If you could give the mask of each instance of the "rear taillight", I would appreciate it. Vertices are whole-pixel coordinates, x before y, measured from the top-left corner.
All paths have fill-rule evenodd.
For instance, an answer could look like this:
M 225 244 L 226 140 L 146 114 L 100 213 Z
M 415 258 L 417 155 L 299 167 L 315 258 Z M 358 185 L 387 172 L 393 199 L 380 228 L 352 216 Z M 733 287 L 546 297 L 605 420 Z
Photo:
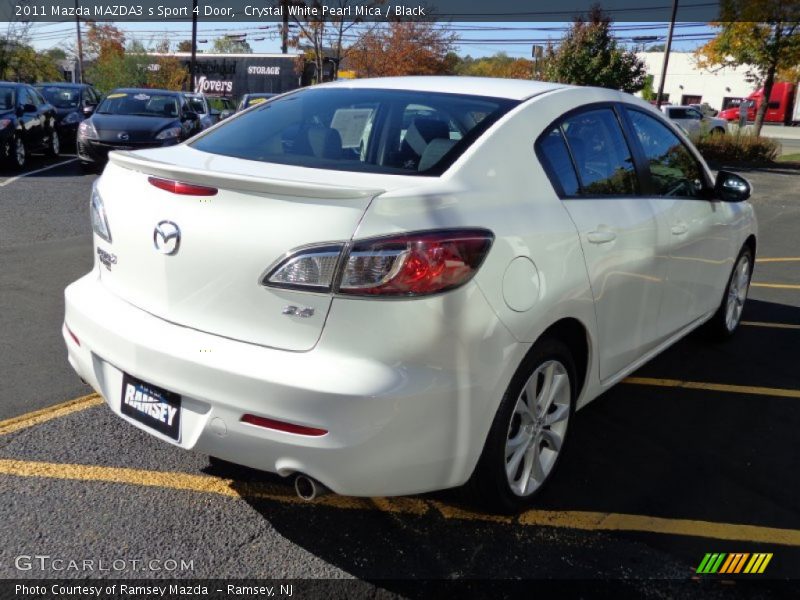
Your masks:
M 487 255 L 493 240 L 491 232 L 481 229 L 461 229 L 413 233 L 358 241 L 349 246 L 334 244 L 300 250 L 292 253 L 266 274 L 262 281 L 264 285 L 316 291 L 335 291 L 341 294 L 355 296 L 391 296 L 414 297 L 447 291 L 463 285 L 473 277 Z
M 152 185 L 160 189 L 179 195 L 202 196 L 215 196 L 218 192 L 217 188 L 192 184 L 178 181 L 153 177 L 149 177 L 148 182 Z

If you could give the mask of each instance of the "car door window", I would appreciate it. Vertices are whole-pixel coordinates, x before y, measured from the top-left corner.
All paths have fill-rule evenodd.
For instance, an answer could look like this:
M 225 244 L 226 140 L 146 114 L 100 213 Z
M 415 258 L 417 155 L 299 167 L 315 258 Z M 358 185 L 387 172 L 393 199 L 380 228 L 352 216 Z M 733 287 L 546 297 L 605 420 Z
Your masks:
M 702 118 L 702 114 L 701 114 L 697 111 L 692 109 L 688 109 L 686 112 L 688 118 L 696 120 L 701 120 Z
M 571 157 L 560 127 L 554 127 L 537 141 L 537 153 L 551 181 L 559 196 L 574 196 L 579 193 L 580 187 Z
M 616 115 L 610 107 L 586 111 L 567 118 L 562 122 L 561 127 L 578 173 L 582 194 L 594 196 L 621 195 L 636 195 L 640 189 L 632 157 Z
M 651 116 L 637 110 L 628 110 L 631 123 L 646 158 L 655 193 L 660 196 L 675 196 L 695 198 L 702 197 L 704 188 L 704 178 L 702 166 L 676 135 L 667 126 Z
M 32 101 L 29 96 L 27 89 L 23 87 L 20 87 L 18 95 L 18 102 L 19 106 L 24 106 L 28 104 L 32 104 Z
M 688 117 L 686 109 L 680 108 L 673 108 L 669 110 L 669 117 L 672 119 L 687 119 Z
M 39 92 L 32 88 L 28 88 L 28 92 L 30 99 L 31 97 L 32 102 L 35 106 L 40 107 L 46 103 L 42 96 L 39 93 Z

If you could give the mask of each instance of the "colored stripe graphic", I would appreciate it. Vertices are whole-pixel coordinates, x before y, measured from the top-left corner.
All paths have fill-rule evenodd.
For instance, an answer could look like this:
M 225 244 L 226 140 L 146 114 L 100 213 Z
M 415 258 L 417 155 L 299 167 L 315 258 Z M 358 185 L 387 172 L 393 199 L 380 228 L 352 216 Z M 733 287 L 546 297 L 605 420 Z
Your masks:
M 728 554 L 724 553 L 706 553 L 700 564 L 697 568 L 696 573 L 701 574 L 759 574 L 764 573 L 767 565 L 773 557 L 773 553 L 732 553 Z

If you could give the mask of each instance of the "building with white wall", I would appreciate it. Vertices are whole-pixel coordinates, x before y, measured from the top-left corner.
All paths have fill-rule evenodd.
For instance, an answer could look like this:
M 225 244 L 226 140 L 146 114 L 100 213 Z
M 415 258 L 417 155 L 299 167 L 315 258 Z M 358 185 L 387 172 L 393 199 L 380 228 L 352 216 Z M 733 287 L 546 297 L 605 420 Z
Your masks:
M 678 105 L 705 103 L 718 110 L 725 108 L 732 104 L 730 100 L 737 100 L 746 97 L 756 89 L 755 85 L 746 80 L 747 67 L 702 69 L 697 66 L 694 52 L 672 52 L 670 56 L 664 90 L 670 103 Z M 653 90 L 657 91 L 662 71 L 664 52 L 643 52 L 637 54 L 646 64 L 648 74 L 653 75 Z

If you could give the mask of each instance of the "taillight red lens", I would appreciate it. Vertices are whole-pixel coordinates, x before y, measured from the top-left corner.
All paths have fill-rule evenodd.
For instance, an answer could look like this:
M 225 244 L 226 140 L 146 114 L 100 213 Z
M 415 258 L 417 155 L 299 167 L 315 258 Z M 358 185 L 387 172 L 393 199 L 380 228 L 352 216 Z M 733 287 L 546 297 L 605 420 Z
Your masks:
M 327 434 L 327 430 L 299 425 L 280 421 L 250 414 L 246 414 L 242 416 L 241 421 L 250 424 L 270 429 L 296 434 L 310 436 L 321 436 Z
M 192 184 L 178 181 L 165 179 L 154 177 L 149 177 L 148 180 L 150 184 L 158 188 L 175 194 L 195 196 L 215 196 L 218 192 L 217 188 Z
M 492 244 L 493 236 L 490 231 L 479 229 L 465 229 L 415 233 L 363 241 L 355 243 L 348 256 L 338 290 L 341 294 L 372 296 L 418 296 L 451 290 L 469 281 L 475 274 L 485 258 Z

